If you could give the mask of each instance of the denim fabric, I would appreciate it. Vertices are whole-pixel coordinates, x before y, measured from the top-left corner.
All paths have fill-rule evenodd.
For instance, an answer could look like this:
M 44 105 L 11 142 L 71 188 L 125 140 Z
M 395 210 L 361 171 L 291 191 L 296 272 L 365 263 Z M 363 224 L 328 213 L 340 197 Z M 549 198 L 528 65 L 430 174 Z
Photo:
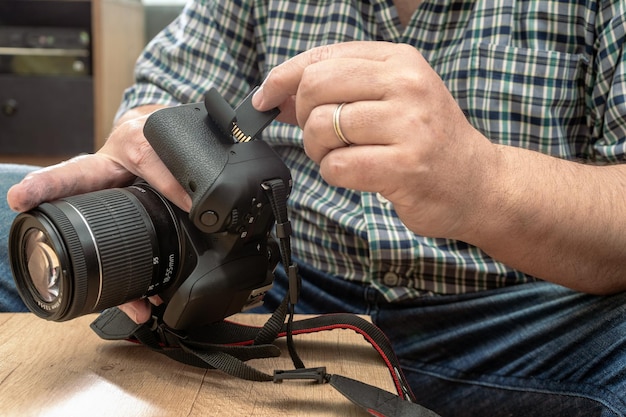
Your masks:
M 410 306 L 383 306 L 375 313 L 374 318 L 391 339 L 409 380 L 421 403 L 447 416 L 602 416 L 626 416 L 626 294 L 604 297 L 582 294 L 548 283 L 530 283 L 502 289 L 459 296 L 431 297 L 416 301 Z
M 35 169 L 36 167 L 24 165 L 6 164 L 0 164 L 0 194 L 3 198 L 0 198 L 0 312 L 15 311 L 27 311 L 26 307 L 21 300 L 18 294 L 13 281 L 8 256 L 8 236 L 11 224 L 16 213 L 9 209 L 6 199 L 6 194 L 8 190 L 13 184 L 17 183 L 29 172 Z
M 382 302 L 382 297 L 367 287 L 336 278 L 301 265 L 303 287 L 296 311 L 304 313 L 319 313 L 331 311 L 345 311 L 370 314 L 375 322 L 389 337 L 420 404 L 432 409 L 444 417 L 461 416 L 523 416 L 562 417 L 626 416 L 626 294 L 602 297 L 583 294 L 552 284 L 542 282 L 522 284 L 492 291 L 484 291 L 460 295 L 428 296 L 404 305 Z M 264 308 L 269 312 L 275 308 L 286 288 L 284 273 L 279 268 L 274 290 L 270 291 Z

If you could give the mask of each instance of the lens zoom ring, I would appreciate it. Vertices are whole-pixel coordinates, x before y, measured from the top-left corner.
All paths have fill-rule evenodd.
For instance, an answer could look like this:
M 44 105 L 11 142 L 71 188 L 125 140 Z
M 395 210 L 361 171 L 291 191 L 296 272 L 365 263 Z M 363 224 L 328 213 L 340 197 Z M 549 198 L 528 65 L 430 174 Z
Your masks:
M 102 290 L 100 299 L 95 309 L 101 306 L 117 305 L 130 299 L 142 296 L 150 284 L 153 270 L 153 249 L 150 233 L 152 229 L 148 216 L 144 211 L 142 206 L 126 190 L 114 189 L 73 197 L 71 202 L 82 214 L 89 225 L 94 237 L 98 250 L 102 267 Z

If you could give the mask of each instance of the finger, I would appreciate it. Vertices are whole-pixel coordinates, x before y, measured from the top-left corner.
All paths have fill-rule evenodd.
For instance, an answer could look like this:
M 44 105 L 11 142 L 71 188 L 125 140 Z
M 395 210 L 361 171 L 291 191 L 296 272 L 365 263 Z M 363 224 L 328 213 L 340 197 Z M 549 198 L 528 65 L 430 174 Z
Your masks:
M 69 195 L 83 193 L 95 190 L 123 185 L 132 180 L 132 176 L 115 162 L 99 154 L 92 154 L 75 157 L 65 162 L 30 173 L 19 183 L 13 186 L 7 193 L 7 200 L 12 209 L 18 211 L 26 211 L 35 207 L 45 201 L 51 201 Z
M 135 175 L 154 185 L 167 199 L 175 204 L 180 208 L 188 212 L 192 206 L 191 198 L 185 190 L 167 168 L 147 141 L 142 136 L 141 140 L 130 140 L 123 143 L 123 151 L 117 150 L 118 144 L 104 145 L 102 152 L 110 154 L 119 164 L 125 167 Z
M 313 108 L 322 104 L 340 104 L 344 102 L 373 101 L 380 101 L 385 99 L 393 88 L 394 78 L 393 74 L 389 74 L 389 67 L 377 61 L 350 58 L 346 59 L 338 59 L 325 61 L 309 66 L 303 75 L 298 89 L 296 99 L 297 107 L 295 108 L 298 124 L 304 126 Z
M 317 47 L 304 52 L 274 68 L 268 75 L 263 84 L 263 88 L 256 93 L 252 104 L 259 110 L 267 110 L 281 105 L 290 97 L 296 95 L 304 71 L 313 64 L 333 59 L 346 58 L 366 59 L 383 62 L 402 46 L 384 42 L 357 41 Z
M 328 154 L 320 163 L 320 173 L 327 183 L 335 186 L 369 192 L 380 193 L 385 196 L 392 195 L 398 186 L 407 185 L 402 178 L 407 178 L 404 174 L 404 166 L 403 157 L 395 147 L 374 145 L 348 147 L 342 148 Z
M 284 103 L 279 106 L 280 112 L 276 118 L 276 120 L 282 122 L 294 125 L 299 126 L 297 121 L 296 112 L 295 108 L 296 108 L 295 102 L 296 98 L 295 96 L 290 96 Z
M 151 296 L 147 297 L 150 303 L 156 306 L 163 304 L 163 301 L 161 297 L 157 295 L 153 295 L 155 296 Z
M 314 161 L 319 164 L 326 154 L 337 148 L 341 148 L 347 146 L 337 136 L 333 128 L 333 113 L 336 111 L 337 105 L 329 104 L 316 107 L 312 112 L 306 124 L 303 128 L 303 143 L 305 153 Z
M 150 304 L 147 299 L 141 299 L 137 300 L 134 300 L 124 304 L 120 305 L 118 308 L 122 311 L 132 320 L 136 323 L 139 324 L 147 322 L 151 316 L 151 309 Z
M 163 301 L 160 296 L 155 295 L 146 298 L 148 299 L 139 299 L 128 302 L 123 304 L 117 307 L 121 310 L 134 321 L 139 324 L 146 322 L 151 316 L 151 304 L 157 306 L 161 305 Z
M 112 135 L 99 152 L 107 155 L 121 166 L 154 186 L 169 200 L 188 213 L 191 207 L 191 198 L 160 159 L 143 134 L 143 129 L 148 118 L 153 113 L 148 113 L 129 120 L 119 125 L 114 131 Z
M 414 132 L 403 132 L 401 127 L 396 124 L 386 123 L 400 111 L 384 102 L 370 101 L 360 101 L 353 103 L 346 103 L 340 109 L 338 104 L 325 105 L 314 108 L 303 129 L 304 147 L 308 156 L 317 163 L 330 151 L 347 146 L 337 134 L 341 133 L 352 145 L 387 145 L 397 143 L 414 134 Z

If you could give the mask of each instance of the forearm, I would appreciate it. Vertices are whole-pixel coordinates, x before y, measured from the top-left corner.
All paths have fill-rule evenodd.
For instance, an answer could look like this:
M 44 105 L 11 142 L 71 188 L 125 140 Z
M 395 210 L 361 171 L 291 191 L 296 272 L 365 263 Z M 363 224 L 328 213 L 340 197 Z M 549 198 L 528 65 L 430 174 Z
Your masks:
M 626 290 L 626 275 L 623 270 L 626 259 L 626 192 L 626 165 L 597 166 L 566 161 L 522 149 L 496 145 L 495 159 L 492 173 L 472 211 L 472 217 L 468 224 L 473 225 L 461 239 L 478 246 L 491 256 L 526 273 L 582 291 L 594 293 L 608 293 Z

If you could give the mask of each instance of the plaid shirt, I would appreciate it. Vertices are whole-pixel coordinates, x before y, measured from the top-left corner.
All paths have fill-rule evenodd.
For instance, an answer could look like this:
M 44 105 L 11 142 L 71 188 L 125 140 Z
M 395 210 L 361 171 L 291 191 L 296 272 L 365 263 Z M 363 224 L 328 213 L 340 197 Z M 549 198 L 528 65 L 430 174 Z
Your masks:
M 424 0 L 405 30 L 401 28 L 392 0 L 350 1 L 324 0 L 260 0 L 212 1 L 190 1 L 183 14 L 150 43 L 136 66 L 137 83 L 127 91 L 120 112 L 135 106 L 152 103 L 172 104 L 202 100 L 203 92 L 213 85 L 234 105 L 262 80 L 272 67 L 313 46 L 353 40 L 380 40 L 413 44 L 441 76 L 472 124 L 494 142 L 531 149 L 561 158 L 616 164 L 624 159 L 626 136 L 626 3 L 622 0 L 504 0 L 482 1 L 456 0 Z M 275 122 L 265 131 L 262 139 L 272 144 L 292 171 L 295 186 L 289 203 L 294 232 L 294 255 L 317 268 L 350 280 L 362 281 L 379 289 L 390 302 L 408 299 L 427 293 L 446 294 L 474 291 L 531 281 L 535 279 L 499 263 L 475 247 L 459 241 L 421 237 L 404 228 L 388 202 L 374 194 L 330 187 L 320 178 L 317 167 L 304 155 L 300 129 Z

